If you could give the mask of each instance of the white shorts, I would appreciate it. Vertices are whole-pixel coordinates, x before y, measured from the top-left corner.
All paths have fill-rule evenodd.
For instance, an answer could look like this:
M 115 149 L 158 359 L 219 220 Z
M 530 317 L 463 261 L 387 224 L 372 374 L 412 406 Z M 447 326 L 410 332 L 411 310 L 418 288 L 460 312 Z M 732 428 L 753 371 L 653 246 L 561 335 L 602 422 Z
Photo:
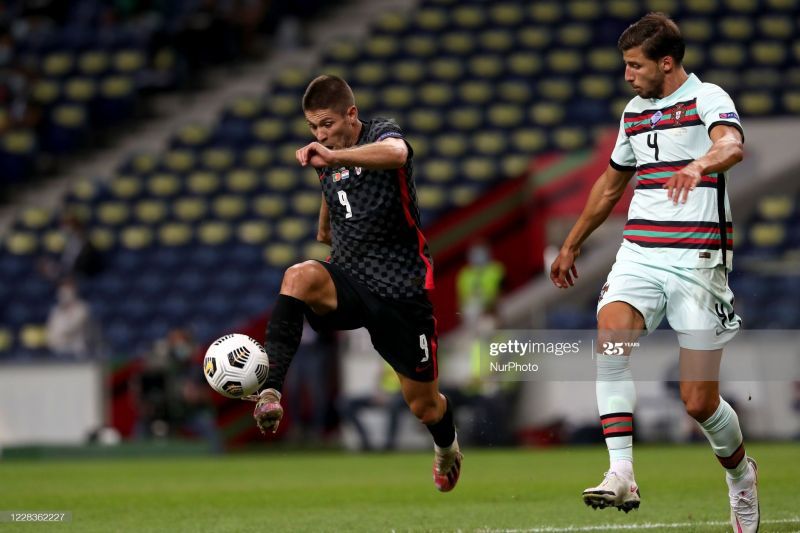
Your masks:
M 617 259 L 600 294 L 597 307 L 597 312 L 610 302 L 621 301 L 630 304 L 642 314 L 648 334 L 657 328 L 665 316 L 678 337 L 679 345 L 683 348 L 698 350 L 714 350 L 722 348 L 737 334 L 742 320 L 735 314 L 733 306 L 734 296 L 727 283 L 727 273 L 723 264 L 713 268 L 687 268 L 664 265 L 658 266 Z

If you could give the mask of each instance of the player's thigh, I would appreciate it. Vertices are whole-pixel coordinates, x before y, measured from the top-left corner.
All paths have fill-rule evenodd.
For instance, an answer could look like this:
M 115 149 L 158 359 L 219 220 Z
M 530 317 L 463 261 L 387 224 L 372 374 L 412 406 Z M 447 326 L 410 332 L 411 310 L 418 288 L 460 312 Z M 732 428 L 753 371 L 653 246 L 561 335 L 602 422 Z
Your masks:
M 319 311 L 310 305 L 306 312 L 306 317 L 309 323 L 315 331 L 328 331 L 351 330 L 365 326 L 368 313 L 368 306 L 365 300 L 370 297 L 368 289 L 364 287 L 355 279 L 337 265 L 331 263 L 314 261 L 318 266 L 326 271 L 332 285 L 336 304 L 334 309 L 326 311 Z
M 738 332 L 742 320 L 735 314 L 733 305 L 734 297 L 727 283 L 727 274 L 723 266 L 714 268 L 696 269 L 675 269 L 666 284 L 665 290 L 667 297 L 666 315 L 672 329 L 676 331 L 680 347 L 695 350 L 715 350 L 723 348 Z
M 384 298 L 377 299 L 371 307 L 367 326 L 373 345 L 378 352 L 392 367 L 399 374 L 414 381 L 426 383 L 435 381 L 438 374 L 438 364 L 437 360 L 438 340 L 432 306 L 425 295 L 414 299 L 392 300 Z
M 630 336 L 637 337 L 642 330 L 651 331 L 656 329 L 664 316 L 666 300 L 663 289 L 664 274 L 657 269 L 648 266 L 630 262 L 618 261 L 614 265 L 601 292 L 597 305 L 598 329 L 605 331 L 629 332 Z
M 281 286 L 281 293 L 301 300 L 307 304 L 315 313 L 322 314 L 335 310 L 337 306 L 336 290 L 333 279 L 326 268 L 319 261 L 307 261 L 290 266 L 284 274 Z

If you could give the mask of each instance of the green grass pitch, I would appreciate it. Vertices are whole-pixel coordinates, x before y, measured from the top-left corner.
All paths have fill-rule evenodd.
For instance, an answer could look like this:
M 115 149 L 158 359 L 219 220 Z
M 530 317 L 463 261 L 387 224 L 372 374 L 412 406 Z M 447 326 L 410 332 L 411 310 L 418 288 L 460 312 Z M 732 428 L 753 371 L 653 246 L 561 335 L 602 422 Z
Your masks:
M 460 485 L 451 494 L 436 493 L 430 476 L 432 453 L 360 454 L 269 451 L 257 454 L 153 459 L 0 461 L 0 511 L 72 511 L 72 522 L 46 525 L 0 523 L 0 531 L 134 531 L 247 532 L 258 531 L 519 531 L 542 532 L 575 531 L 729 531 L 727 493 L 722 470 L 706 445 L 678 446 L 638 446 L 635 452 L 637 479 L 642 491 L 642 508 L 627 514 L 611 509 L 593 510 L 584 506 L 579 496 L 584 487 L 598 483 L 606 466 L 605 448 L 591 447 L 524 450 L 466 450 Z M 800 530 L 800 444 L 749 444 L 748 451 L 759 461 L 763 532 Z

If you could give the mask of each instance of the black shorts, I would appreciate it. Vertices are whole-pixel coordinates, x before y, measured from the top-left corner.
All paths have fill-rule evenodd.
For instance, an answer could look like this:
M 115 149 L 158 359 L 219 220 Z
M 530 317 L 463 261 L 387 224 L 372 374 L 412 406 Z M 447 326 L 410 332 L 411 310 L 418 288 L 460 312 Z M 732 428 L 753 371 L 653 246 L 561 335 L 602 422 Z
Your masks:
M 337 265 L 320 261 L 332 277 L 337 293 L 338 309 L 320 316 L 307 307 L 306 318 L 314 331 L 339 330 L 351 330 L 363 327 L 369 332 L 373 346 L 383 358 L 396 372 L 415 381 L 430 382 L 438 377 L 436 321 L 433 312 L 433 306 L 426 292 L 413 298 L 386 298 L 374 293 Z

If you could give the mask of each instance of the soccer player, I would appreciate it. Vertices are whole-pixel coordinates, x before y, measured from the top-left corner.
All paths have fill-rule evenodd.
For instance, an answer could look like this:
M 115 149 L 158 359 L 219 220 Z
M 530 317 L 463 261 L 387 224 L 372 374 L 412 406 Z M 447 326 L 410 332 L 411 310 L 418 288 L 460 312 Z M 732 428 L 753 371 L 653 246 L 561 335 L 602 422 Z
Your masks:
M 403 396 L 413 414 L 429 429 L 434 441 L 435 456 L 433 474 L 436 489 L 444 492 L 452 490 L 459 479 L 462 457 L 457 440 L 451 403 L 438 390 L 437 343 L 436 321 L 427 291 L 434 287 L 432 260 L 420 224 L 412 162 L 413 151 L 396 123 L 386 119 L 360 120 L 350 86 L 341 78 L 323 75 L 311 81 L 302 99 L 304 115 L 316 140 L 295 152 L 301 166 L 316 168 L 323 191 L 317 239 L 332 246 L 329 261 L 307 261 L 287 268 L 267 330 L 265 347 L 271 362 L 266 386 L 259 394 L 254 414 L 259 429 L 276 431 L 283 413 L 280 391 L 288 368 L 299 344 L 304 315 L 314 329 L 348 330 L 366 327 L 377 352 L 392 366 L 399 378 Z
M 629 365 L 630 345 L 644 331 L 656 329 L 665 314 L 680 343 L 681 397 L 690 416 L 697 420 L 726 473 L 734 532 L 757 532 L 760 517 L 757 494 L 757 464 L 746 455 L 737 414 L 719 394 L 718 374 L 723 347 L 737 334 L 741 322 L 733 310 L 733 295 L 726 281 L 731 264 L 732 223 L 726 189 L 726 171 L 743 159 L 743 129 L 731 98 L 717 85 L 701 82 L 694 74 L 688 75 L 681 64 L 685 48 L 678 26 L 663 13 L 650 13 L 626 29 L 617 42 L 625 64 L 625 79 L 637 94 L 624 109 L 617 141 L 608 166 L 593 187 L 583 212 L 565 240 L 551 268 L 550 278 L 559 289 L 573 286 L 578 275 L 575 262 L 587 237 L 608 217 L 632 176 L 636 175 L 636 186 L 617 259 L 601 292 L 598 307 L 598 346 L 611 341 L 619 349 L 597 354 L 596 398 L 611 465 L 601 484 L 583 491 L 583 502 L 596 508 L 614 507 L 627 511 L 639 507 L 640 497 L 633 470 L 632 442 L 635 390 Z

